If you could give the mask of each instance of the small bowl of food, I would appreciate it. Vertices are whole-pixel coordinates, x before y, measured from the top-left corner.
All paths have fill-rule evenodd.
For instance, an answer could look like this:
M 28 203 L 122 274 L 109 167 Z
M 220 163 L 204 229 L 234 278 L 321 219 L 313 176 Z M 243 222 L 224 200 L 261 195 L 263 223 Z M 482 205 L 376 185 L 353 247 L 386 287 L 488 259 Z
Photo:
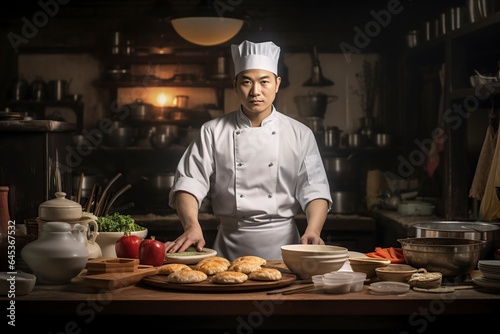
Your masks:
M 387 267 L 392 262 L 388 259 L 377 258 L 365 257 L 354 257 L 348 259 L 352 271 L 357 272 L 361 272 L 366 274 L 366 278 L 369 279 L 373 278 L 377 276 L 375 269 L 381 267 Z
M 417 272 L 417 268 L 415 268 L 409 265 L 401 264 L 389 264 L 388 266 L 384 267 L 375 268 L 376 274 L 380 281 L 389 281 L 407 283 L 410 279 L 413 274 Z

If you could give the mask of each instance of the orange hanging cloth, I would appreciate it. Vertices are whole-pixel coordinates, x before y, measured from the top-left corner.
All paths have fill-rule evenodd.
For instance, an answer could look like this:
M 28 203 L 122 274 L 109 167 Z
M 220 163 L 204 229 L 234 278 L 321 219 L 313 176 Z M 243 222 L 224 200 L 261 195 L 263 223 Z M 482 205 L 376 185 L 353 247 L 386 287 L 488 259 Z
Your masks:
M 431 147 L 429 151 L 426 164 L 428 176 L 432 178 L 435 172 L 439 165 L 440 161 L 440 153 L 444 151 L 444 130 L 442 124 L 444 109 L 443 97 L 444 91 L 444 80 L 445 68 L 443 63 L 439 72 L 439 76 L 441 88 L 441 93 L 439 105 L 438 116 L 438 126 L 441 130 L 437 135 L 432 138 L 432 142 Z

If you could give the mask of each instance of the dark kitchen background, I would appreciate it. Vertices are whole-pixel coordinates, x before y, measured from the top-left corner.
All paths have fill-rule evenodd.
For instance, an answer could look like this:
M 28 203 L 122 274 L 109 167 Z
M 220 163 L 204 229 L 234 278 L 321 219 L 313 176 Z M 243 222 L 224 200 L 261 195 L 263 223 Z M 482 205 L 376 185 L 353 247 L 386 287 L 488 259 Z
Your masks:
M 178 35 L 169 22 L 173 16 L 197 12 L 207 1 L 156 0 L 82 1 L 15 1 L 1 13 L 1 59 L 0 84 L 2 121 L 0 125 L 0 184 L 10 186 L 10 209 L 12 218 L 18 220 L 36 218 L 38 205 L 54 196 L 55 191 L 63 190 L 86 205 L 94 184 L 103 184 L 119 174 L 116 189 L 131 185 L 108 209 L 139 215 L 163 215 L 173 213 L 167 205 L 168 186 L 178 159 L 201 123 L 218 114 L 235 110 L 238 106 L 232 86 L 230 46 L 246 39 L 257 42 L 271 40 L 281 47 L 280 71 L 284 81 L 275 104 L 279 111 L 309 124 L 317 136 L 338 204 L 333 212 L 341 214 L 364 214 L 369 208 L 367 177 L 376 169 L 397 187 L 386 190 L 424 198 L 436 204 L 436 214 L 446 219 L 475 219 L 479 201 L 468 196 L 488 124 L 497 124 L 495 104 L 500 90 L 496 86 L 488 98 L 475 100 L 474 111 L 464 115 L 452 107 L 457 104 L 465 105 L 477 94 L 470 81 L 476 70 L 487 76 L 499 78 L 500 46 L 497 41 L 500 24 L 497 1 L 290 1 L 280 0 L 216 1 L 228 14 L 245 19 L 243 27 L 233 38 L 216 46 L 201 46 L 190 43 Z M 440 126 L 439 110 L 450 110 L 461 119 L 460 126 L 449 122 L 444 125 L 447 136 L 437 169 L 431 177 L 426 162 L 433 130 Z M 323 107 L 301 103 L 301 98 L 326 96 Z M 115 127 L 124 137 L 108 138 L 102 127 Z M 320 70 L 320 81 L 312 85 L 306 85 Z M 124 109 L 131 112 L 126 119 L 116 119 Z M 77 194 L 82 174 L 84 178 L 81 195 Z M 442 65 L 445 70 L 442 84 L 439 76 Z M 211 213 L 208 200 L 202 211 Z M 372 106 L 367 108 L 364 101 L 369 96 Z

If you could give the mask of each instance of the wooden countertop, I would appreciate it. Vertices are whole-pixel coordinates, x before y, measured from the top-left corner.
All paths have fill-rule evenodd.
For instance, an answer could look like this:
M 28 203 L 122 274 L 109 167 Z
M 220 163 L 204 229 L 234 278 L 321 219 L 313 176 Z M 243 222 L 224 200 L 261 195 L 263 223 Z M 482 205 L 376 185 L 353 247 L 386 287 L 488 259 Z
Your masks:
M 103 289 L 98 291 L 85 285 L 81 277 L 77 277 L 68 285 L 37 285 L 29 295 L 12 298 L 0 297 L 2 309 L 6 310 L 8 303 L 14 301 L 17 325 L 22 326 L 35 317 L 47 320 L 39 325 L 53 333 L 62 332 L 69 322 L 84 329 L 97 328 L 106 323 L 126 328 L 127 323 L 138 321 L 160 328 L 243 330 L 245 326 L 269 329 L 383 329 L 386 333 L 392 330 L 399 333 L 405 330 L 416 333 L 425 326 L 431 329 L 446 328 L 450 321 L 476 323 L 497 321 L 500 304 L 500 294 L 488 292 L 476 288 L 438 294 L 410 291 L 400 295 L 374 295 L 369 292 L 369 287 L 365 284 L 363 291 L 344 294 L 327 294 L 321 291 L 307 292 L 287 295 L 277 294 L 267 294 L 267 291 L 221 293 L 173 291 L 149 286 L 143 283 L 111 291 Z M 282 265 L 281 261 L 275 261 L 278 265 Z

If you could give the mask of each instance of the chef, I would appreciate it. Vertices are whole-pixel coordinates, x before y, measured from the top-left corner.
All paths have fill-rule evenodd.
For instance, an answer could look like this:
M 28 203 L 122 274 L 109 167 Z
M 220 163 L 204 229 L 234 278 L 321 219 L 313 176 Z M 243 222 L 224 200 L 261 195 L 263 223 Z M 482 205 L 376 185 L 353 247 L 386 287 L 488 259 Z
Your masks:
M 190 246 L 194 246 L 200 251 L 206 244 L 198 218 L 199 209 L 204 198 L 210 196 L 213 212 L 220 221 L 214 247 L 218 254 L 231 260 L 239 256 L 253 255 L 272 260 L 281 259 L 281 246 L 287 244 L 325 244 L 320 235 L 332 202 L 327 177 L 313 132 L 302 123 L 279 112 L 273 104 L 281 82 L 278 72 L 279 47 L 272 42 L 256 43 L 245 41 L 238 45 L 232 45 L 231 49 L 235 72 L 234 88 L 240 102 L 238 109 L 204 123 L 197 136 L 188 147 L 179 161 L 173 186 L 169 195 L 169 205 L 176 210 L 184 231 L 176 240 L 165 242 L 167 252 L 183 252 Z M 301 208 L 306 213 L 307 227 L 301 237 L 294 219 Z

